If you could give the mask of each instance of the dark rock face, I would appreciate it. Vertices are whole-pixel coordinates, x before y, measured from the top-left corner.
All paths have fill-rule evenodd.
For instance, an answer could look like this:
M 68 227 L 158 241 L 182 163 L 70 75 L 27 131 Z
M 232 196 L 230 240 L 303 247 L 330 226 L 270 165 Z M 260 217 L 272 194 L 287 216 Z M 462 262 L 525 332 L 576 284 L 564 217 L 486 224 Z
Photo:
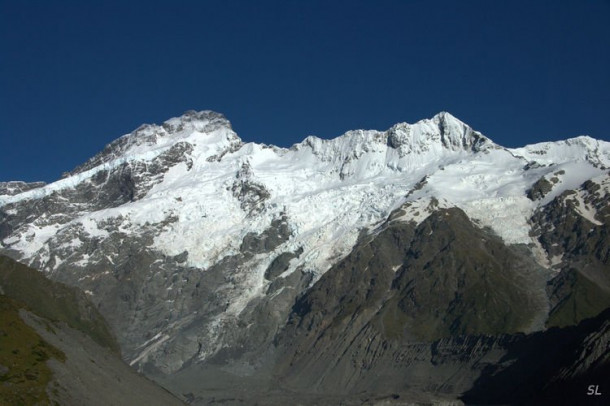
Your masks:
M 246 163 L 244 163 L 236 175 L 236 179 L 231 188 L 234 197 L 240 201 L 240 205 L 243 210 L 251 214 L 254 214 L 262 210 L 262 205 L 270 196 L 270 194 L 263 184 L 261 184 L 252 179 L 252 171 L 250 165 Z
M 546 311 L 546 301 L 544 297 L 544 274 L 533 260 L 506 246 L 499 238 L 473 226 L 469 219 L 458 209 L 436 211 L 418 229 L 408 255 L 394 283 L 394 288 L 400 292 L 397 307 L 419 327 L 417 334 L 428 340 L 455 335 L 508 333 L 531 330 L 544 319 Z
M 593 182 L 586 182 L 578 190 L 565 192 L 535 213 L 531 220 L 533 226 L 532 231 L 550 257 L 562 258 L 556 267 L 559 272 L 548 284 L 548 288 L 551 305 L 551 310 L 548 324 L 552 326 L 565 326 L 572 325 L 586 318 L 595 316 L 610 305 L 610 218 L 609 214 L 610 196 L 599 192 L 600 186 Z M 595 217 L 586 218 L 578 212 L 595 213 Z
M 298 258 L 303 251 L 301 247 L 300 249 L 295 252 L 284 252 L 277 256 L 265 271 L 265 278 L 268 280 L 273 280 L 279 276 L 288 269 L 290 261 L 295 258 Z
M 245 235 L 240 246 L 240 251 L 244 256 L 249 258 L 256 254 L 260 254 L 272 251 L 284 242 L 287 241 L 291 234 L 290 227 L 285 216 L 281 217 L 283 218 L 273 220 L 268 228 L 259 234 L 249 233 Z
M 393 390 L 405 391 L 426 389 L 432 392 L 456 393 L 468 387 L 477 374 L 475 364 L 485 357 L 493 357 L 494 351 L 501 347 L 496 338 L 452 338 L 486 334 L 491 335 L 532 330 L 545 320 L 546 310 L 543 275 L 536 277 L 527 272 L 537 267 L 533 260 L 525 259 L 502 244 L 499 238 L 473 226 L 459 209 L 437 210 L 418 227 L 410 223 L 389 222 L 376 234 L 363 238 L 350 255 L 327 272 L 295 305 L 288 325 L 276 340 L 280 353 L 278 374 L 287 387 L 303 391 L 309 387 L 323 394 L 341 388 L 345 395 L 353 396 L 357 391 Z M 463 376 L 459 379 L 450 378 L 457 370 Z M 435 371 L 429 374 L 422 374 L 422 370 Z
M 550 192 L 551 192 L 553 184 L 544 177 L 541 177 L 532 187 L 532 188 L 527 191 L 527 197 L 531 200 L 536 201 L 534 200 L 539 200 L 543 198 Z

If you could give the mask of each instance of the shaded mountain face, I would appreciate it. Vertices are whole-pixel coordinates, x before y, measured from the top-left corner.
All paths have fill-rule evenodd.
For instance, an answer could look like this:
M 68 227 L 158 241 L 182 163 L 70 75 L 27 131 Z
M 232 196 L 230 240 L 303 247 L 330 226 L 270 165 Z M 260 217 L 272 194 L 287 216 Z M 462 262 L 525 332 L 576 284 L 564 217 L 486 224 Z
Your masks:
M 610 306 L 609 228 L 610 143 L 584 137 L 511 149 L 501 147 L 446 112 L 414 124 L 399 123 L 386 131 L 356 130 L 329 141 L 311 136 L 288 149 L 242 142 L 222 114 L 192 111 L 159 125 L 145 125 L 108 145 L 102 152 L 50 185 L 13 182 L 0 184 L 0 252 L 40 270 L 51 279 L 78 287 L 105 317 L 120 346 L 124 359 L 137 369 L 167 385 L 194 404 L 229 393 L 235 381 L 247 389 L 242 398 L 269 399 L 274 389 L 278 405 L 291 390 L 318 404 L 332 394 L 355 401 L 399 401 L 395 394 L 423 401 L 452 399 L 472 386 L 486 363 L 498 362 L 517 334 L 575 325 Z M 371 399 L 353 395 L 364 390 Z
M 606 310 L 595 317 L 582 322 L 577 325 L 563 328 L 552 328 L 546 331 L 516 338 L 507 347 L 506 353 L 497 364 L 486 366 L 472 388 L 461 397 L 468 404 L 538 404 L 571 405 L 579 404 L 594 405 L 602 405 L 607 403 L 607 394 L 610 389 L 610 353 L 607 346 L 610 341 L 610 310 Z

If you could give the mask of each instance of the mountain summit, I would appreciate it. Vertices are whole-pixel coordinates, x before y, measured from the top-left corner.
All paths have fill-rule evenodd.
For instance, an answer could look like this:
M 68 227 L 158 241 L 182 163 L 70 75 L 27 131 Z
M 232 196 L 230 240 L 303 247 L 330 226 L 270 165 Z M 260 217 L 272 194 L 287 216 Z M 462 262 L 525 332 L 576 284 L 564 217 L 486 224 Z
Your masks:
M 230 123 L 223 115 L 210 111 L 188 111 L 182 117 L 169 119 L 160 126 L 144 124 L 134 131 L 121 137 L 108 145 L 98 154 L 71 172 L 65 174 L 64 177 L 68 177 L 116 160 L 145 160 L 154 157 L 156 151 L 170 148 L 186 138 L 192 142 L 199 135 L 200 141 L 211 143 L 223 141 L 219 139 L 204 139 L 223 129 L 230 131 L 227 141 L 234 144 L 240 144 L 241 140 L 232 132 Z
M 425 350 L 411 345 L 434 342 L 454 352 L 456 337 L 529 333 L 555 326 L 572 326 L 610 306 L 609 243 L 610 143 L 586 137 L 505 149 L 446 112 L 414 124 L 400 123 L 385 131 L 354 130 L 329 141 L 311 136 L 289 148 L 242 142 L 224 116 L 210 111 L 190 112 L 159 125 L 145 125 L 107 145 L 104 150 L 54 183 L 30 185 L 21 183 L 0 184 L 0 252 L 44 272 L 48 277 L 81 288 L 105 316 L 118 339 L 125 361 L 178 392 L 202 395 L 197 383 L 205 377 L 227 374 L 226 383 L 249 376 L 250 384 L 280 374 L 285 388 L 315 396 L 331 393 L 338 384 L 349 397 L 372 375 L 391 376 L 391 368 L 374 369 L 375 362 L 391 363 Z M 446 377 L 456 394 L 480 373 L 473 357 L 463 364 L 435 353 L 421 356 L 436 365 L 473 368 L 470 377 L 457 383 Z M 399 387 L 408 392 L 434 386 L 420 375 L 411 388 Z M 480 348 L 508 345 L 507 339 Z M 408 364 L 395 365 L 409 376 Z M 398 381 L 387 378 L 387 391 Z M 375 392 L 373 383 L 362 389 Z M 322 361 L 334 359 L 332 368 Z

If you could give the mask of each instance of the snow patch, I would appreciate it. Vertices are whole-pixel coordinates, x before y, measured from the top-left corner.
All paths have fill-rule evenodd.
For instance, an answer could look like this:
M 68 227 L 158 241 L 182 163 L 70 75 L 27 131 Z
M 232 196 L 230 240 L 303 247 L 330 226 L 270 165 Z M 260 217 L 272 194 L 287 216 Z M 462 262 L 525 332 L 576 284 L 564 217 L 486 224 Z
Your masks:
M 598 226 L 604 225 L 600 222 L 595 218 L 597 212 L 594 208 L 587 205 L 582 197 L 581 193 L 577 193 L 577 194 L 570 196 L 576 203 L 575 205 L 575 209 L 578 214 L 590 222 Z

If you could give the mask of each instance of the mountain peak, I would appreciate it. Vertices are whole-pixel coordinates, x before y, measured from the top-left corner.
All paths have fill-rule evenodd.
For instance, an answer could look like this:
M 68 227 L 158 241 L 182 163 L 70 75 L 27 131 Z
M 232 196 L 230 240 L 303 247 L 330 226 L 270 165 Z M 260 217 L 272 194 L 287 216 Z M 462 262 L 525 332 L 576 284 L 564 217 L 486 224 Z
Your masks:
M 450 113 L 446 111 L 441 111 L 432 117 L 432 120 L 442 122 L 440 121 L 449 122 L 454 122 L 458 123 L 462 125 L 466 125 L 466 124 Z
M 224 127 L 231 129 L 231 125 L 228 119 L 223 114 L 208 110 L 199 111 L 189 110 L 179 117 L 174 117 L 164 122 L 162 126 L 169 133 L 175 133 L 187 129 L 192 129 L 207 132 L 213 127 Z
M 449 113 L 445 112 L 441 112 L 429 119 L 421 120 L 414 124 L 402 123 L 396 124 L 387 131 L 388 135 L 388 146 L 399 150 L 400 155 L 405 155 L 411 153 L 419 153 L 438 148 L 447 149 L 454 151 L 463 150 L 469 150 L 473 152 L 479 152 L 495 145 L 492 141 L 478 132 Z
M 530 161 L 545 165 L 554 164 L 558 162 L 575 161 L 587 161 L 597 167 L 606 168 L 610 168 L 610 143 L 602 140 L 598 140 L 588 136 L 579 136 L 563 140 L 548 142 L 544 142 L 527 145 L 523 147 L 510 149 L 517 155 L 523 157 Z
M 79 166 L 72 171 L 64 174 L 65 177 L 86 171 L 104 163 L 123 157 L 145 153 L 149 151 L 170 147 L 180 140 L 194 135 L 199 137 L 208 135 L 215 132 L 225 130 L 228 141 L 234 144 L 240 144 L 241 140 L 233 131 L 229 120 L 222 114 L 209 110 L 199 111 L 189 110 L 182 115 L 165 121 L 162 125 L 152 124 L 143 124 L 134 131 L 119 138 L 110 143 L 100 152 L 83 164 Z

